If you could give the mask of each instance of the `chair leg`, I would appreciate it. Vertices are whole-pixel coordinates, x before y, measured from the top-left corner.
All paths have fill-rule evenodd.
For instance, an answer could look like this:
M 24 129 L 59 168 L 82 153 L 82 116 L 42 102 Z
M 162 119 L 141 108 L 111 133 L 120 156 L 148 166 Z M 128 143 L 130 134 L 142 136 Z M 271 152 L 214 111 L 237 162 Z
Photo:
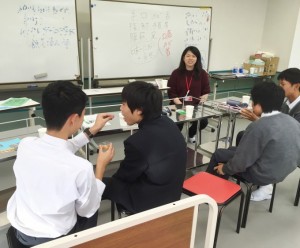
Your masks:
M 224 204 L 220 209 L 218 213 L 218 215 L 217 220 L 215 233 L 214 242 L 213 248 L 216 248 L 218 236 L 220 224 L 223 210 L 224 210 L 225 206 Z
M 294 203 L 294 206 L 298 206 L 299 202 L 300 194 L 300 178 L 299 181 L 296 195 Z
M 246 227 L 246 225 L 248 214 L 249 209 L 250 201 L 252 190 L 252 188 L 256 185 L 249 185 L 248 183 L 244 182 L 244 185 L 245 183 L 247 189 L 245 201 L 244 211 L 242 221 L 241 227 L 244 228 Z
M 220 226 L 222 215 L 222 214 L 224 210 L 227 205 L 222 205 L 224 206 L 221 206 L 218 213 L 218 217 L 217 220 L 215 233 L 214 242 L 213 248 L 216 248 L 218 236 Z M 239 212 L 238 216 L 237 227 L 236 232 L 239 233 L 240 229 L 242 213 L 243 212 L 244 198 L 244 194 L 242 190 L 241 192 L 241 196 Z
M 111 201 L 111 221 L 114 221 L 115 219 L 115 205 L 114 201 Z
M 276 188 L 276 184 L 277 183 L 273 184 L 273 188 L 272 195 L 269 208 L 269 212 L 272 213 L 274 200 L 275 196 Z
M 239 209 L 238 218 L 236 232 L 238 233 L 240 232 L 241 222 L 242 215 L 244 203 L 244 197 L 245 199 L 244 193 L 245 192 L 241 191 L 240 201 L 240 205 Z

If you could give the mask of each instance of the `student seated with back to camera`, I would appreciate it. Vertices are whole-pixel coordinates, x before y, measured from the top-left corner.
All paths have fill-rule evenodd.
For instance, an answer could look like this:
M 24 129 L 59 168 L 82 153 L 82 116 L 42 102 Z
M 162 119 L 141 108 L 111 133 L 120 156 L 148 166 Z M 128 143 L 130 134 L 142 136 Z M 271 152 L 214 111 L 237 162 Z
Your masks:
M 280 112 L 281 107 L 284 99 L 284 92 L 281 87 L 272 82 L 263 82 L 265 83 L 256 84 L 251 91 L 253 113 L 261 118 L 255 121 L 248 126 L 234 154 L 229 156 L 225 153 L 223 157 L 216 151 L 213 155 L 206 172 L 226 177 L 237 174 L 249 182 L 259 185 L 266 185 L 280 182 L 300 164 L 300 124 L 293 118 Z
M 124 117 L 125 122 L 129 125 L 133 125 L 137 123 L 139 128 L 136 132 L 124 141 L 124 147 L 125 157 L 116 173 L 110 178 L 103 178 L 106 188 L 103 195 L 103 199 L 110 199 L 132 213 L 136 213 L 166 204 L 180 199 L 185 174 L 187 154 L 185 141 L 178 128 L 174 122 L 166 116 L 162 114 L 162 95 L 160 91 L 151 84 L 141 81 L 137 81 L 129 84 L 124 87 L 121 95 L 122 99 L 121 111 Z
M 7 216 L 12 226 L 12 232 L 21 243 L 29 247 L 49 241 L 65 235 L 77 232 L 97 225 L 98 210 L 100 205 L 101 197 L 105 187 L 102 181 L 103 174 L 107 164 L 111 161 L 114 151 L 112 145 L 105 153 L 100 150 L 96 165 L 95 175 L 93 169 L 93 165 L 88 161 L 74 154 L 79 148 L 87 144 L 91 136 L 100 131 L 108 120 L 112 119 L 114 115 L 106 114 L 98 114 L 94 125 L 71 139 L 67 139 L 78 131 L 82 124 L 85 112 L 85 107 L 87 100 L 86 94 L 79 88 L 70 82 L 51 82 L 44 90 L 42 96 L 42 108 L 48 132 L 40 138 L 36 137 L 23 138 L 18 147 L 17 158 L 13 167 L 16 179 L 16 191 L 10 199 L 7 208 Z

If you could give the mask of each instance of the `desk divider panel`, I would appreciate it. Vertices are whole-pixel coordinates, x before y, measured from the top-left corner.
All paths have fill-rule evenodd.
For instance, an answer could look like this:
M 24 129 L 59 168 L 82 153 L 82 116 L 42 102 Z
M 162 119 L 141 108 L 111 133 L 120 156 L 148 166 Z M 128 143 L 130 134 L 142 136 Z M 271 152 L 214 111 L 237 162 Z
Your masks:
M 208 203 L 208 215 L 204 248 L 208 248 L 213 247 L 218 210 L 218 207 L 215 201 L 207 195 L 197 195 L 155 208 L 114 221 L 80 232 L 36 246 L 36 248 L 62 248 L 66 247 L 89 248 L 105 248 L 118 247 L 131 248 L 144 247 L 148 248 L 159 247 L 178 247 L 183 248 L 188 247 L 193 248 L 194 246 L 198 215 L 198 206 L 204 203 Z
M 193 214 L 193 208 L 189 208 L 184 210 L 155 219 L 117 232 L 74 247 L 79 248 L 109 248 L 113 247 L 132 248 L 137 248 L 141 247 L 148 248 L 161 247 L 159 248 L 170 247 L 189 247 L 191 238 Z

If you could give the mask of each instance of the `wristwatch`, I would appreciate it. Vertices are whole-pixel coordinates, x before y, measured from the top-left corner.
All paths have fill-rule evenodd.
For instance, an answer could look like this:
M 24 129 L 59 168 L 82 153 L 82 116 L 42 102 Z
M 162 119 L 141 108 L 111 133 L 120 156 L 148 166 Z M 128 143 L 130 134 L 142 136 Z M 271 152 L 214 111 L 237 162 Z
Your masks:
M 85 128 L 83 132 L 87 135 L 87 138 L 88 136 L 90 140 L 92 138 L 95 136 L 90 132 L 89 128 L 86 128 L 86 130 Z

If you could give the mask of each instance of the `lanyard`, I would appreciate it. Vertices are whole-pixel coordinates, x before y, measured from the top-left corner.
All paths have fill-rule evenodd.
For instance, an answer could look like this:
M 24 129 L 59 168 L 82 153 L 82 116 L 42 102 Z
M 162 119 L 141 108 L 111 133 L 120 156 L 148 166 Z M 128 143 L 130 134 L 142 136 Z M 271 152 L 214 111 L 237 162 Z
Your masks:
M 188 77 L 187 76 L 185 77 L 187 92 L 191 91 L 190 90 L 190 87 L 192 82 L 193 74 L 193 72 L 190 79 L 188 82 Z

